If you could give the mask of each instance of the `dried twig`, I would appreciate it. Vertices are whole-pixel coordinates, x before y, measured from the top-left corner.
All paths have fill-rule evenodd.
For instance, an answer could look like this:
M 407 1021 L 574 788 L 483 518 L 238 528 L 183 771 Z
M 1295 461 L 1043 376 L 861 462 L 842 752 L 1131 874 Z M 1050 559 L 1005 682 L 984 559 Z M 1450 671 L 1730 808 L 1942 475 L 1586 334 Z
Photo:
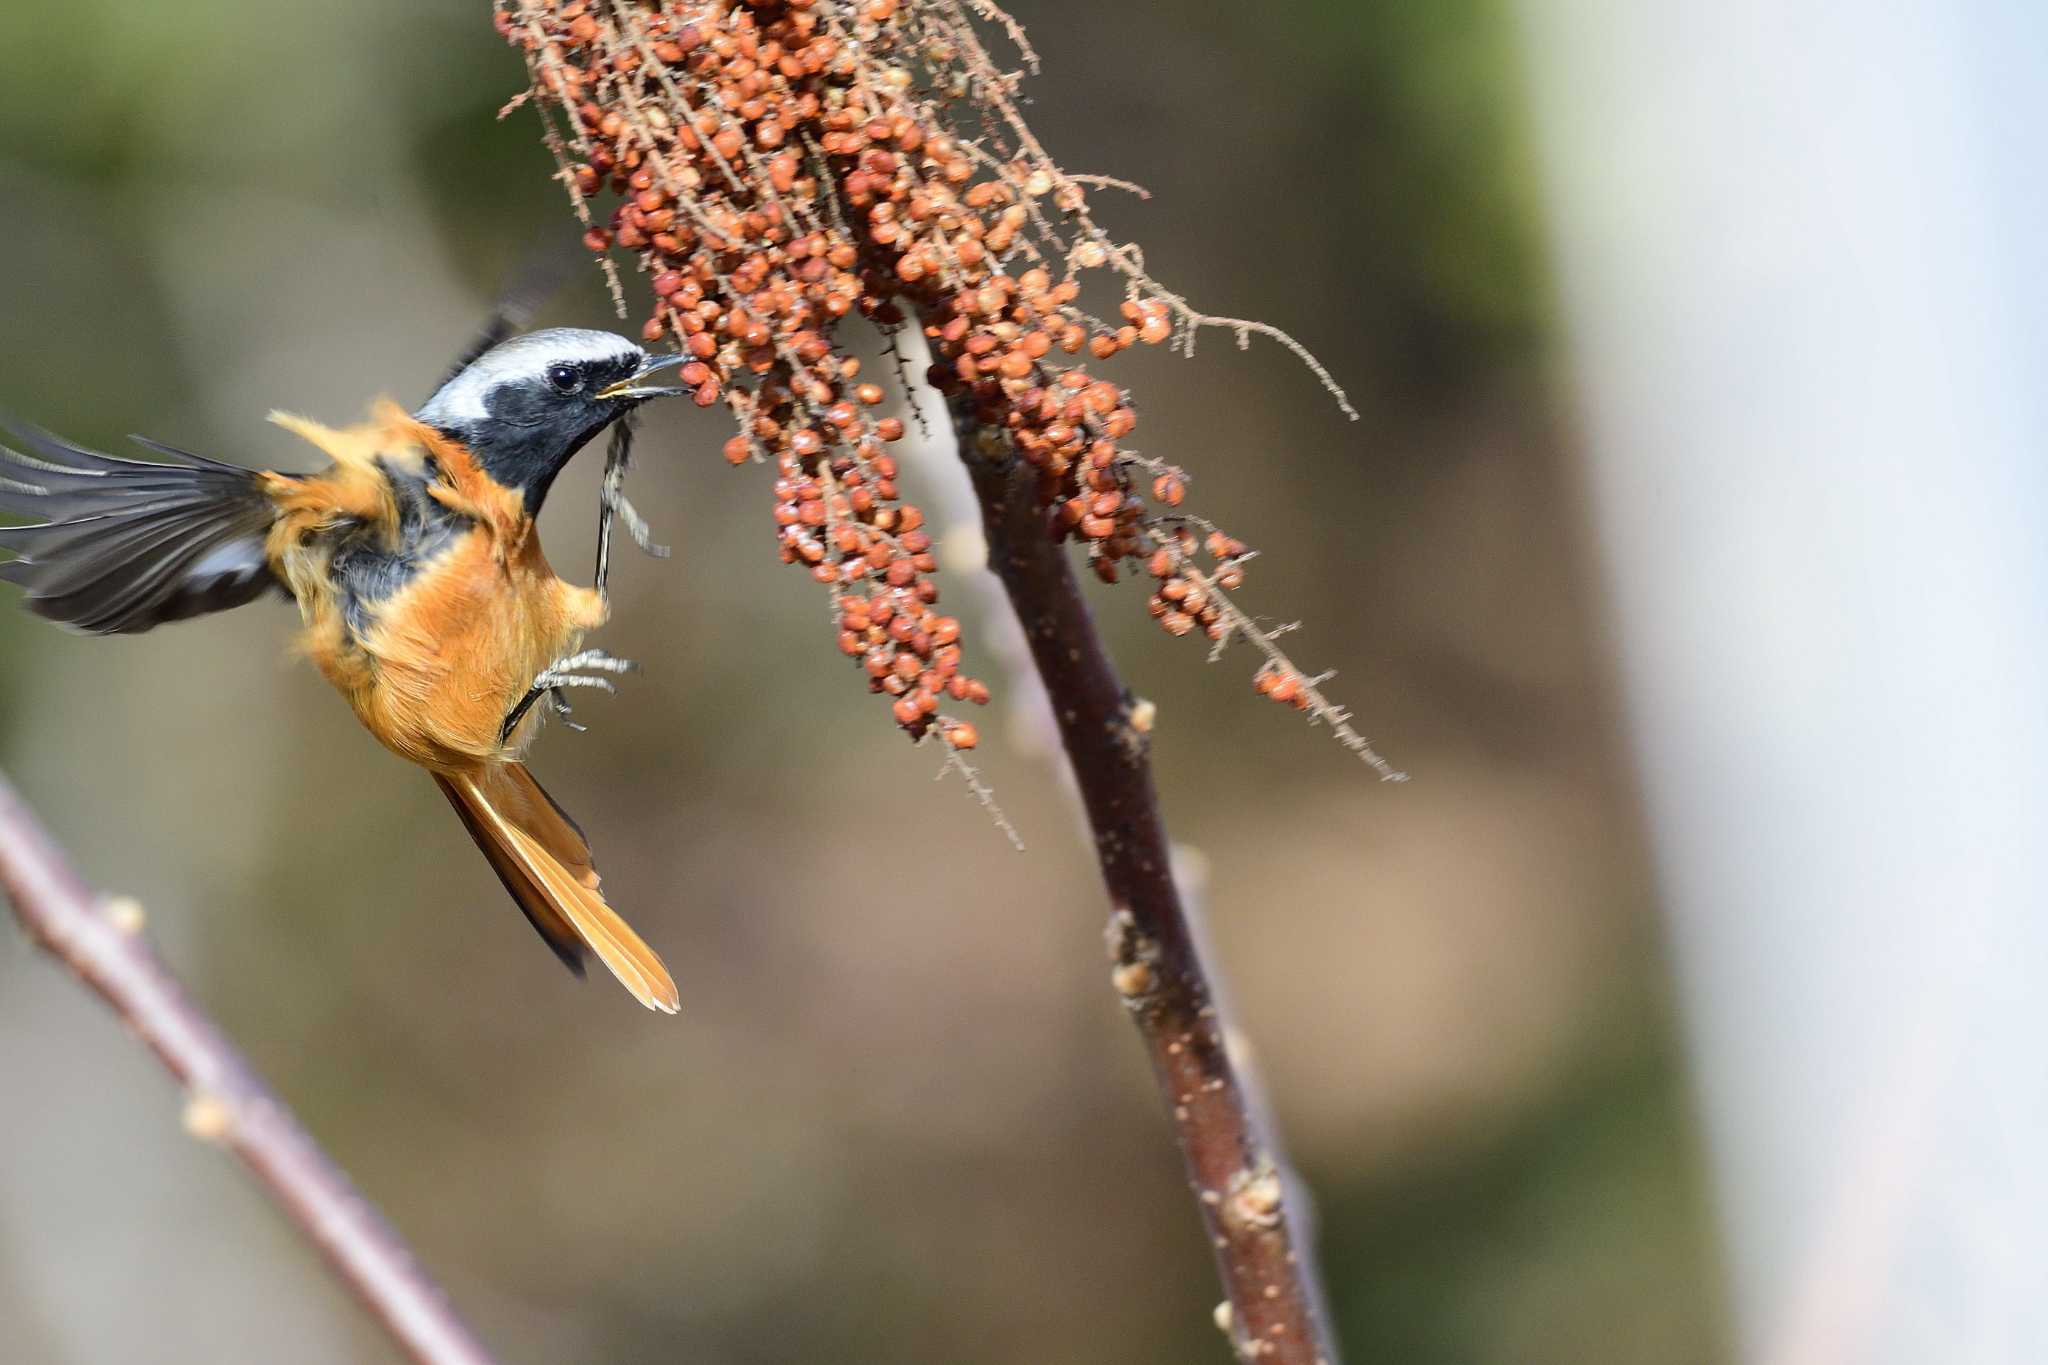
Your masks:
M 1172 873 L 1170 851 L 1149 768 L 1147 723 L 1135 723 L 1132 707 L 1096 630 L 1067 557 L 1046 533 L 1032 470 L 1009 454 L 1007 437 L 980 427 L 969 404 L 954 405 L 956 429 L 982 505 L 991 568 L 1000 576 L 1055 706 L 1064 745 L 1082 798 L 1112 909 L 1108 929 L 1113 983 L 1140 1030 L 1173 1117 L 1228 1297 L 1228 1312 L 1218 1311 L 1241 1358 L 1285 1365 L 1331 1365 L 1336 1356 L 1316 1311 L 1321 1296 L 1289 1223 L 1283 1182 L 1225 1046 L 1226 1024 L 1208 982 Z
M 102 998 L 188 1092 L 183 1123 L 193 1136 L 225 1146 L 242 1160 L 304 1237 L 320 1249 L 337 1275 L 409 1355 L 422 1365 L 490 1365 L 492 1357 L 447 1303 L 394 1231 L 171 977 L 142 937 L 143 913 L 133 900 L 100 901 L 91 894 L 10 785 L 0 778 L 0 887 L 30 936 Z

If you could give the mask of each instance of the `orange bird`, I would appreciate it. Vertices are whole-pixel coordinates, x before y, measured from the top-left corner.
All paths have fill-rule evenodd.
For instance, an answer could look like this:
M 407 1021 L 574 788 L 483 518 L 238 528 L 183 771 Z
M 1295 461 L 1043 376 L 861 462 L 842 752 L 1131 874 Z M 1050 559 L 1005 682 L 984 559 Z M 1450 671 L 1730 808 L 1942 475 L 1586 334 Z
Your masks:
M 581 644 L 609 615 L 604 593 L 557 577 L 543 554 L 534 520 L 555 476 L 587 442 L 649 398 L 685 391 L 648 383 L 651 374 L 681 357 L 654 357 L 621 336 L 555 328 L 503 341 L 461 369 L 413 414 L 383 400 L 365 424 L 340 430 L 279 413 L 271 419 L 323 450 L 332 463 L 310 476 L 251 470 L 140 439 L 138 444 L 180 463 L 139 462 L 98 454 L 31 428 L 16 431 L 33 456 L 0 447 L 0 509 L 43 518 L 41 524 L 0 528 L 0 545 L 18 556 L 0 565 L 0 580 L 22 585 L 36 613 L 93 634 L 131 633 L 281 592 L 296 601 L 304 625 L 298 643 L 382 745 L 430 772 L 521 909 L 557 955 L 579 975 L 587 948 L 648 1008 L 674 1013 L 679 995 L 661 960 L 605 902 L 585 837 L 520 761 L 539 723 L 538 699 L 558 706 L 568 686 L 611 687 L 607 676 L 632 666 Z

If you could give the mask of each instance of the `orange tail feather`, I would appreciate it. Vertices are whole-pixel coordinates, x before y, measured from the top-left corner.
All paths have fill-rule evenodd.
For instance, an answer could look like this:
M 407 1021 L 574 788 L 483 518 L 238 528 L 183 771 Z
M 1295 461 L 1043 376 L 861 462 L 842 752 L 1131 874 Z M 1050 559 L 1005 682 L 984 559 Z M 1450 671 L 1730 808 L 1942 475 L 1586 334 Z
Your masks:
M 587 946 L 647 1008 L 673 1014 L 679 1007 L 678 990 L 661 960 L 605 902 L 586 841 L 576 827 L 521 764 L 509 763 L 458 776 L 434 775 L 443 791 L 517 903 L 558 956 L 581 974 L 581 951 Z

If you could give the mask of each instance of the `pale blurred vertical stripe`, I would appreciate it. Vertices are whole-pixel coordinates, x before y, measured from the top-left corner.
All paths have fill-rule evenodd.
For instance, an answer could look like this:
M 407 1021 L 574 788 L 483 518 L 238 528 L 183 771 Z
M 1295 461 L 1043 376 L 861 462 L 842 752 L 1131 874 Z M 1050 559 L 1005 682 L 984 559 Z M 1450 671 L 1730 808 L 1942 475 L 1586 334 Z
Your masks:
M 2042 1177 L 2048 1026 L 2048 824 L 2042 796 L 2048 698 L 2048 236 L 2041 218 L 2048 121 L 2048 10 L 2036 0 L 1902 0 L 1890 5 L 1802 0 L 1522 0 L 1556 256 L 1612 611 L 1732 1257 L 1743 1357 L 1764 1362 L 2030 1362 L 2048 1359 L 2048 1186 Z

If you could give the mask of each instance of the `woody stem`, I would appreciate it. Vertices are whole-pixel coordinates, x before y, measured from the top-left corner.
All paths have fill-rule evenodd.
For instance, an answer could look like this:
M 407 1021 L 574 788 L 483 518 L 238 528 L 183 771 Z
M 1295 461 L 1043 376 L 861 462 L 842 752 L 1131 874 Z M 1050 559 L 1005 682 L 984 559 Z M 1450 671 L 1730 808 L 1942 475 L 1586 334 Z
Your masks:
M 1068 557 L 1053 537 L 1036 495 L 1037 472 L 1014 457 L 1004 431 L 977 421 L 971 397 L 951 403 L 956 435 L 980 502 L 990 559 L 1021 625 L 1047 692 L 1084 807 L 1111 907 L 1108 929 L 1113 983 L 1138 1028 L 1175 1129 L 1229 1303 L 1223 1322 L 1241 1359 L 1277 1365 L 1335 1365 L 1335 1346 L 1317 1312 L 1321 1297 L 1306 1248 L 1298 1246 L 1281 1175 L 1224 1041 L 1229 1030 L 1207 976 L 1170 864 L 1170 847 L 1149 766 L 1148 736 L 1132 724 L 1130 699 L 1096 630 Z

